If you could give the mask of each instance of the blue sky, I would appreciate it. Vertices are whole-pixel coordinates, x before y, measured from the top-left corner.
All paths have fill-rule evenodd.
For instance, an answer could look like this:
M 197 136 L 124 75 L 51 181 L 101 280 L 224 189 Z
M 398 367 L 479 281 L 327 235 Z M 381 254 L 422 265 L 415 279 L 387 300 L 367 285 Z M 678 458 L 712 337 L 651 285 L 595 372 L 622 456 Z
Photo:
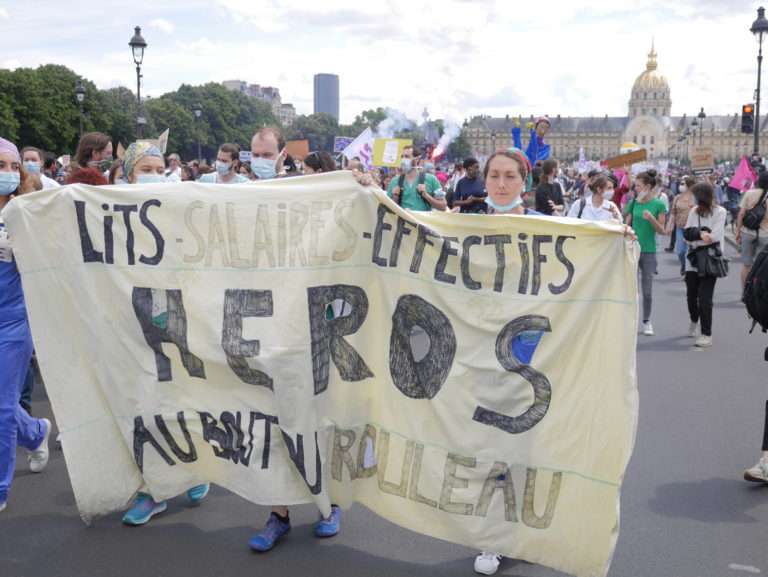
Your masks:
M 137 24 L 149 44 L 145 58 L 143 91 L 155 97 L 184 83 L 195 84 L 232 79 L 279 87 L 284 102 L 293 102 L 299 113 L 312 113 L 312 76 L 319 71 L 340 74 L 342 121 L 350 122 L 359 111 L 378 106 L 396 107 L 415 119 L 426 105 L 432 116 L 460 120 L 473 114 L 593 116 L 625 115 L 632 82 L 644 69 L 651 41 L 654 36 L 660 71 L 671 83 L 674 115 L 697 113 L 702 105 L 709 114 L 732 114 L 752 98 L 756 79 L 757 43 L 748 31 L 759 3 L 734 0 L 606 0 L 537 2 L 462 0 L 384 0 L 364 3 L 345 0 L 304 1 L 230 0 L 143 2 L 116 0 L 59 2 L 45 0 L 20 3 L 0 0 L 0 67 L 35 66 L 46 63 L 64 64 L 104 87 L 123 85 L 135 89 L 135 71 L 127 44 Z

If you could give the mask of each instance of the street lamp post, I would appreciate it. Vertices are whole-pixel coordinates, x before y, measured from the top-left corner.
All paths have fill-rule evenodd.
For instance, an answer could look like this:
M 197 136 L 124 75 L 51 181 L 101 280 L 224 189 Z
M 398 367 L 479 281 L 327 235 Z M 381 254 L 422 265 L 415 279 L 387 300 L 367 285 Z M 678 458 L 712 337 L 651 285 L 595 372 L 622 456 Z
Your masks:
M 755 36 L 759 44 L 758 63 L 755 116 L 754 131 L 754 145 L 753 154 L 759 154 L 760 109 L 761 76 L 762 54 L 762 48 L 763 36 L 768 30 L 768 19 L 765 18 L 765 9 L 761 6 L 758 10 L 758 17 L 753 23 L 750 30 Z
M 496 137 L 497 137 L 495 132 L 491 132 L 491 145 L 492 143 L 491 150 L 491 155 L 495 153 L 496 151 Z
M 81 80 L 79 79 L 76 84 L 75 91 L 75 96 L 79 106 L 79 132 L 81 139 L 84 131 L 83 124 L 84 126 L 84 114 L 83 105 L 85 98 L 86 94 L 86 90 Z
M 699 113 L 698 114 L 698 118 L 700 119 L 700 123 L 699 144 L 701 147 L 703 144 L 703 137 L 704 119 L 707 117 L 702 106 L 701 109 Z
M 197 159 L 199 163 L 201 160 L 201 151 L 200 130 L 199 123 L 202 113 L 202 107 L 200 103 L 195 103 L 193 106 L 193 111 L 195 118 L 195 122 L 197 130 Z
M 133 60 L 136 65 L 137 83 L 137 138 L 142 138 L 142 128 L 146 121 L 142 115 L 141 98 L 140 94 L 141 84 L 141 65 L 143 61 L 144 53 L 147 44 L 141 35 L 141 28 L 136 25 L 134 34 L 129 43 L 132 50 Z
M 696 116 L 695 118 L 694 116 L 692 123 L 691 122 L 692 130 L 692 136 L 693 146 L 695 147 L 696 136 L 697 128 L 699 128 L 699 123 Z

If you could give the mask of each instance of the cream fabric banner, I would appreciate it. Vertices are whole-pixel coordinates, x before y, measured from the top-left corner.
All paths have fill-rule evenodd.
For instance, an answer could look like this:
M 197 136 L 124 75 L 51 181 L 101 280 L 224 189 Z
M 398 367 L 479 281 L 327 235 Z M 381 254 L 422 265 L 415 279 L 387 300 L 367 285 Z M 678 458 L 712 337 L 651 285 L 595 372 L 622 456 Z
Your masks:
M 620 486 L 634 443 L 638 406 L 635 371 L 637 310 L 635 245 L 616 226 L 541 217 L 466 215 L 404 212 L 378 189 L 360 187 L 348 172 L 235 186 L 184 184 L 103 187 L 73 186 L 17 198 L 3 212 L 21 272 L 36 349 L 62 436 L 65 456 L 78 506 L 84 519 L 122 509 L 143 485 L 157 500 L 172 497 L 197 484 L 211 481 L 259 504 L 314 503 L 326 514 L 332 501 L 346 506 L 356 500 L 389 520 L 420 533 L 587 576 L 606 574 L 618 535 Z

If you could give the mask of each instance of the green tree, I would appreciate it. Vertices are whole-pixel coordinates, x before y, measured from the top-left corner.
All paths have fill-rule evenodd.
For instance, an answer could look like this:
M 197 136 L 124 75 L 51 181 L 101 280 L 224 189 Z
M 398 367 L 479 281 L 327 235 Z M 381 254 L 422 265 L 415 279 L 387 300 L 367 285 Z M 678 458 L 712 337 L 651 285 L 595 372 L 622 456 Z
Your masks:
M 308 139 L 310 150 L 324 150 L 329 152 L 333 150 L 333 140 L 335 136 L 339 135 L 339 126 L 335 117 L 325 113 L 298 116 L 286 132 L 287 137 L 291 140 Z
M 136 97 L 132 91 L 124 87 L 117 87 L 102 91 L 100 95 L 104 106 L 107 120 L 101 131 L 110 135 L 115 143 L 122 143 L 125 148 L 136 139 Z
M 463 131 L 448 147 L 447 152 L 447 157 L 451 160 L 456 161 L 460 161 L 471 156 L 471 147 L 465 136 Z

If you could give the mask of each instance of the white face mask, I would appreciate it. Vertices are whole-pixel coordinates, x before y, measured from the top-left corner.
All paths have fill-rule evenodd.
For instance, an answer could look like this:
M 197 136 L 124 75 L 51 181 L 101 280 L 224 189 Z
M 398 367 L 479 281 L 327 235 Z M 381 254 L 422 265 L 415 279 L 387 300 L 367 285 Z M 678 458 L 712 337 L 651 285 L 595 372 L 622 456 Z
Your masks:
M 679 192 L 682 194 L 686 192 L 687 190 L 687 186 L 684 184 L 680 184 L 679 187 Z
M 603 192 L 603 199 L 607 201 L 611 201 L 614 196 L 615 189 L 610 189 Z
M 136 175 L 135 184 L 148 184 L 165 183 L 169 180 L 162 174 L 152 173 L 144 174 L 145 173 Z

